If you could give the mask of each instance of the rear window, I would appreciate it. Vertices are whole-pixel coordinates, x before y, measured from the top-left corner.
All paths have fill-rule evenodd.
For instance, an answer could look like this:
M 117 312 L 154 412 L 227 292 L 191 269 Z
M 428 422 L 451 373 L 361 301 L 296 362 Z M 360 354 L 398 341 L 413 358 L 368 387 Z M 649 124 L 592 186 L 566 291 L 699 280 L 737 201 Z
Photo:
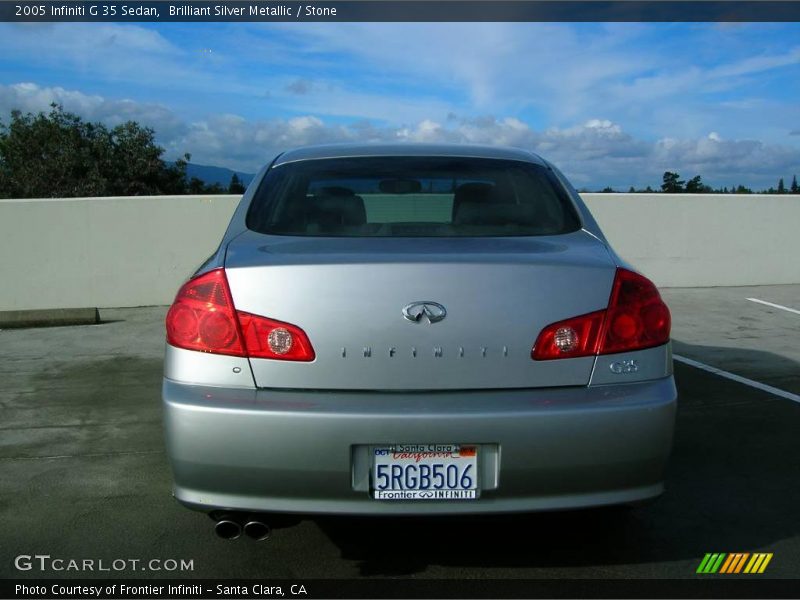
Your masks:
M 528 236 L 561 234 L 579 229 L 580 223 L 566 194 L 550 170 L 545 167 L 525 162 L 489 159 L 438 157 L 358 157 L 300 161 L 281 165 L 270 169 L 256 192 L 247 215 L 247 228 L 266 234 L 305 236 L 384 237 Z

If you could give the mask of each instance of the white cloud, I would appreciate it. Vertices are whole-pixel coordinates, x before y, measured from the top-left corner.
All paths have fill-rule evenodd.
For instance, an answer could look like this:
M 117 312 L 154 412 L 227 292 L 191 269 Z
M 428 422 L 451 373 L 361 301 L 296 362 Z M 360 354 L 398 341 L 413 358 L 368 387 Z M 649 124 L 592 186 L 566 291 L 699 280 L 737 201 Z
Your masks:
M 154 29 L 140 24 L 69 24 L 0 25 L 0 52 L 13 68 L 30 67 L 35 81 L 49 81 L 35 70 L 63 74 L 59 81 L 82 80 L 97 90 L 124 89 L 145 98 L 166 98 L 190 112 L 184 119 L 195 119 L 221 105 L 223 111 L 240 110 L 253 119 L 260 115 L 310 115 L 341 120 L 367 119 L 397 128 L 415 128 L 424 121 L 445 122 L 450 112 L 466 115 L 524 115 L 540 124 L 554 124 L 562 132 L 592 118 L 624 124 L 627 132 L 639 137 L 698 137 L 713 129 L 732 137 L 786 140 L 787 123 L 800 121 L 800 107 L 786 92 L 787 86 L 762 87 L 750 85 L 762 74 L 797 73 L 800 45 L 750 43 L 760 39 L 747 26 L 611 23 L 591 26 L 557 23 L 283 23 L 196 26 L 189 35 L 177 23 Z M 794 39 L 783 29 L 779 39 Z M 445 126 L 439 136 L 451 135 Z
M 631 54 L 623 46 L 640 29 L 633 24 L 604 29 L 598 35 L 579 34 L 572 25 L 549 23 L 345 23 L 332 27 L 327 24 L 302 24 L 287 23 L 263 28 L 267 31 L 279 30 L 291 40 L 292 55 L 314 61 L 320 57 L 345 56 L 356 65 L 363 80 L 410 86 L 419 93 L 436 92 L 455 95 L 477 112 L 507 111 L 530 107 L 546 110 L 558 119 L 574 117 L 593 101 L 591 91 L 616 78 L 633 76 L 650 65 L 645 53 Z
M 800 118 L 798 104 L 775 94 L 768 110 L 762 102 L 774 92 L 752 85 L 762 77 L 787 72 L 787 85 L 800 62 L 800 47 L 791 45 L 762 47 L 759 28 L 738 27 L 724 31 L 712 24 L 604 24 L 589 28 L 573 24 L 522 23 L 356 24 L 284 24 L 264 26 L 262 31 L 283 33 L 284 52 L 297 67 L 324 72 L 326 59 L 333 71 L 341 61 L 352 65 L 360 86 L 385 89 L 368 98 L 358 98 L 347 82 L 349 75 L 329 76 L 329 85 L 343 89 L 341 101 L 334 101 L 336 113 L 325 110 L 326 92 L 320 89 L 304 102 L 302 110 L 323 114 L 352 115 L 352 107 L 365 105 L 369 114 L 359 115 L 392 123 L 429 118 L 443 119 L 450 110 L 465 114 L 537 114 L 544 122 L 566 127 L 601 113 L 608 119 L 623 123 L 639 136 L 658 137 L 670 132 L 683 137 L 696 137 L 711 128 L 740 136 L 779 140 L 787 129 L 780 124 Z M 403 106 L 408 96 L 431 98 L 431 102 L 412 113 Z M 431 105 L 434 98 L 450 98 L 451 107 Z M 399 93 L 397 86 L 407 86 L 411 94 Z
M 160 104 L 152 103 L 142 103 L 127 99 L 107 99 L 99 95 L 93 95 L 57 87 L 42 87 L 33 83 L 23 82 L 10 85 L 0 85 L 0 119 L 5 120 L 12 109 L 16 109 L 26 113 L 49 112 L 52 103 L 62 105 L 66 111 L 78 114 L 87 120 L 100 121 L 110 126 L 114 126 L 130 120 L 136 121 L 151 127 L 162 137 L 170 138 L 183 133 L 186 128 L 185 123 L 170 109 Z
M 779 176 L 788 177 L 800 170 L 800 150 L 752 139 L 729 139 L 715 130 L 698 137 L 666 137 L 653 141 L 637 138 L 626 132 L 623 124 L 604 118 L 593 118 L 574 126 L 538 130 L 516 117 L 464 117 L 451 113 L 442 119 L 424 118 L 405 125 L 377 124 L 363 119 L 341 124 L 327 122 L 324 116 L 311 113 L 287 119 L 253 120 L 234 114 L 211 115 L 188 121 L 166 106 L 106 98 L 56 87 L 47 89 L 28 82 L 6 86 L 0 85 L 0 119 L 5 120 L 12 107 L 27 111 L 48 110 L 49 102 L 62 102 L 66 110 L 77 113 L 89 120 L 99 120 L 112 125 L 130 119 L 155 128 L 158 141 L 167 149 L 171 158 L 190 152 L 194 162 L 254 172 L 280 151 L 300 145 L 342 142 L 436 142 L 498 144 L 524 148 L 539 153 L 562 168 L 577 186 L 603 187 L 610 184 L 618 187 L 658 185 L 665 170 L 679 171 L 685 178 L 700 174 L 711 185 L 743 184 L 758 187 L 773 185 Z
M 719 79 L 726 79 L 732 77 L 752 74 L 800 63 L 800 46 L 796 46 L 781 54 L 763 55 L 750 57 L 736 62 L 720 66 L 709 70 L 708 73 L 712 78 Z
M 182 56 L 185 52 L 170 42 L 157 31 L 136 25 L 109 23 L 72 23 L 68 24 L 48 24 L 33 28 L 2 24 L 3 45 L 10 56 L 23 55 L 33 62 L 46 63 L 68 63 L 79 68 L 107 70 L 113 69 L 115 65 L 124 70 L 138 61 L 146 61 L 155 56 L 161 58 Z
M 726 140 L 712 134 L 699 139 L 679 140 L 668 139 L 660 140 L 655 144 L 653 158 L 659 164 L 674 165 L 694 174 L 700 173 L 707 177 L 713 173 L 715 177 L 736 178 L 737 180 L 742 177 L 750 178 L 764 175 L 789 176 L 800 169 L 800 150 L 779 145 L 767 144 L 757 140 Z
M 208 41 L 200 37 L 200 41 L 187 44 L 174 43 L 158 31 L 138 24 L 106 23 L 53 23 L 30 28 L 0 22 L 0 53 L 13 64 L 53 71 L 71 79 L 88 79 L 95 82 L 102 82 L 104 88 L 120 84 L 134 84 L 140 88 L 176 91 L 189 95 L 223 89 L 227 92 L 253 94 L 254 86 L 229 67 L 236 60 L 222 52 L 209 52 Z

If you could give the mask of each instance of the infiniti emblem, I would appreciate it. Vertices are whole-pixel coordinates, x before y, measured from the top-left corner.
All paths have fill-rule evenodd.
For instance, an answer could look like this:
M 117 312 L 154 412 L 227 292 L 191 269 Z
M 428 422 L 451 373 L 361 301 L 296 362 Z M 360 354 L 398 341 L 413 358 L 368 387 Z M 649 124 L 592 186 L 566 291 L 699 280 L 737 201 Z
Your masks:
M 423 316 L 427 317 L 429 323 L 435 323 L 444 319 L 447 313 L 445 307 L 438 303 L 430 301 L 417 301 L 409 304 L 403 308 L 402 313 L 405 319 L 414 322 L 420 322 Z

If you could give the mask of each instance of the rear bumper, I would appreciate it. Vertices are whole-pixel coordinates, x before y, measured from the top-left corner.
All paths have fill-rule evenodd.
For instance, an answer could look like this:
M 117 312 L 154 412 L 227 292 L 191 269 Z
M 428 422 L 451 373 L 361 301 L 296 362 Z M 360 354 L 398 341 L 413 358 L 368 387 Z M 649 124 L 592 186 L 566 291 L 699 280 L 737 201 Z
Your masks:
M 460 514 L 548 510 L 632 502 L 659 495 L 663 490 L 663 471 L 671 449 L 677 393 L 671 376 L 653 381 L 616 385 L 529 390 L 429 393 L 327 392 L 236 389 L 182 384 L 165 378 L 163 386 L 167 448 L 175 480 L 174 493 L 179 502 L 199 510 L 227 509 L 249 511 L 343 514 Z M 482 488 L 479 500 L 423 501 L 376 501 L 369 496 L 369 445 L 400 443 L 466 443 L 479 445 Z

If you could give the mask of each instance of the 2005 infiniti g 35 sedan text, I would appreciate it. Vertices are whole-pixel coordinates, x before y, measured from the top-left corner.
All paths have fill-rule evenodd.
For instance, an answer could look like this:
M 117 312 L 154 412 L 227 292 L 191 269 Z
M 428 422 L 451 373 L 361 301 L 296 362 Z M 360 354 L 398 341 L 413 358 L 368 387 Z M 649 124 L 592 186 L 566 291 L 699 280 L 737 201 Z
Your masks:
M 676 400 L 670 344 L 670 314 L 653 283 L 624 262 L 613 251 L 577 193 L 554 166 L 527 151 L 493 147 L 410 145 L 308 147 L 281 154 L 250 184 L 216 252 L 179 291 L 166 319 L 167 343 L 163 391 L 166 433 L 176 498 L 187 506 L 216 515 L 220 536 L 237 537 L 247 516 L 279 513 L 392 515 L 515 512 L 637 502 L 660 494 L 672 439 Z M 261 519 L 252 520 L 244 530 L 255 538 L 267 535 Z

